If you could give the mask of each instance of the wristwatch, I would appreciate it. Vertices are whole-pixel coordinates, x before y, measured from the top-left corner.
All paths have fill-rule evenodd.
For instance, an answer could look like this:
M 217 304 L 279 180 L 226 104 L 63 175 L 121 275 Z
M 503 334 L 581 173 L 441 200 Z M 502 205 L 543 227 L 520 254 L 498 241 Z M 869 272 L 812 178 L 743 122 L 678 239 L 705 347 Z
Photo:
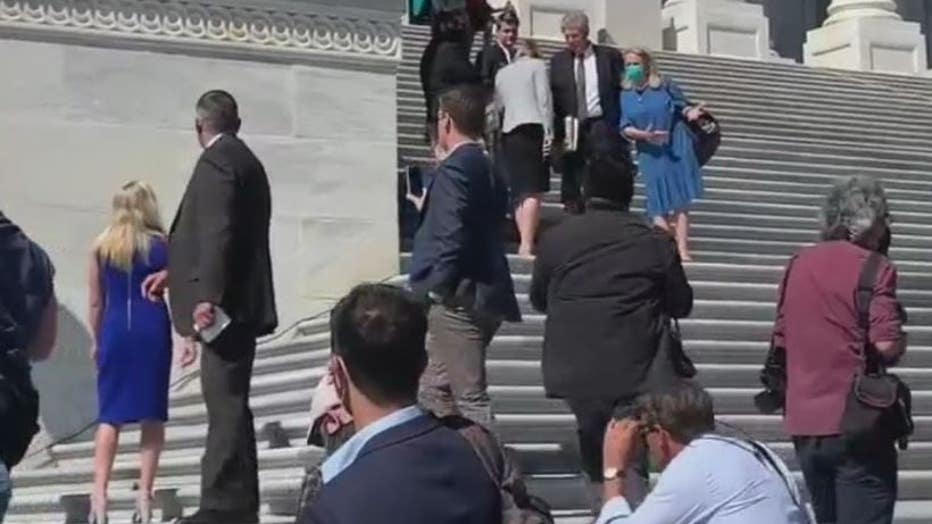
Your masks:
M 613 481 L 619 479 L 623 476 L 623 470 L 618 468 L 612 467 L 606 467 L 603 472 L 603 481 Z

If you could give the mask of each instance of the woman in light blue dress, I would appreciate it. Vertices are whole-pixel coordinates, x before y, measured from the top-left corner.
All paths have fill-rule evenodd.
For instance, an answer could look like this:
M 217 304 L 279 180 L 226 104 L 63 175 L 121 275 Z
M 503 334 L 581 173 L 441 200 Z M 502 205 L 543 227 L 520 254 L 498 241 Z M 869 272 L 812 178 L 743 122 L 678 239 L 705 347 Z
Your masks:
M 675 234 L 681 258 L 685 261 L 692 261 L 688 242 L 689 224 L 688 211 L 691 204 L 703 194 L 702 172 L 694 150 L 695 138 L 687 123 L 699 118 L 703 112 L 702 106 L 692 106 L 679 87 L 670 80 L 662 78 L 649 53 L 642 49 L 632 49 L 625 53 L 625 78 L 621 98 L 622 116 L 620 128 L 625 136 L 635 142 L 640 173 L 644 174 L 647 200 L 647 214 L 658 227 Z

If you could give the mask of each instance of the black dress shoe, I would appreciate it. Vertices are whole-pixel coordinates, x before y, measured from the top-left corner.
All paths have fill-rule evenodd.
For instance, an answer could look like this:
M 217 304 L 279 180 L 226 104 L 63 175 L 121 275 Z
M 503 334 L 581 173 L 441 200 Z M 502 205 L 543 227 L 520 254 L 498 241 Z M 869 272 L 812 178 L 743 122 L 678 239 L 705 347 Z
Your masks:
M 173 524 L 259 524 L 258 516 L 254 513 L 238 511 L 229 511 L 207 510 L 202 509 L 189 516 L 180 518 L 175 520 Z

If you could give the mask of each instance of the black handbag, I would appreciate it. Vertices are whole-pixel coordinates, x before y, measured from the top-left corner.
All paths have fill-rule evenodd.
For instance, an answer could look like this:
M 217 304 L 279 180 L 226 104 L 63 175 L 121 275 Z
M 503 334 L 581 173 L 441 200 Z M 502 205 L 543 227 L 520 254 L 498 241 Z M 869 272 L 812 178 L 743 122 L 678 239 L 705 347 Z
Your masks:
M 660 322 L 660 331 L 657 344 L 657 349 L 648 371 L 647 387 L 648 391 L 661 389 L 679 380 L 692 378 L 696 376 L 697 370 L 692 360 L 685 352 L 677 319 L 663 316 Z
M 754 404 L 762 414 L 771 414 L 784 410 L 787 380 L 787 365 L 785 348 L 777 345 L 773 336 L 770 342 L 770 346 L 763 366 L 758 377 L 765 389 L 754 396 Z M 786 291 L 786 287 L 795 257 L 790 260 L 784 273 L 777 305 L 777 315 L 782 310 Z
M 39 413 L 39 395 L 31 380 L 29 364 L 25 354 L 19 350 L 0 350 L 0 424 L 4 428 L 0 433 L 0 459 L 8 469 L 13 468 L 24 458 L 33 438 L 39 431 L 38 419 Z
M 694 147 L 697 159 L 700 166 L 705 166 L 715 154 L 721 143 L 722 137 L 721 126 L 714 116 L 706 112 L 700 118 L 695 121 L 687 123 L 693 134 L 695 140 Z
M 694 121 L 688 121 L 681 113 L 679 116 L 691 131 L 694 143 L 693 146 L 699 166 L 705 166 L 717 152 L 722 140 L 721 126 L 716 118 L 708 112 L 704 112 L 700 118 Z M 670 91 L 669 82 L 666 82 L 664 86 L 671 98 L 674 97 Z
M 849 441 L 859 442 L 868 441 L 896 441 L 902 450 L 908 448 L 908 439 L 914 431 L 911 390 L 896 374 L 888 373 L 881 357 L 869 342 L 870 309 L 877 272 L 882 258 L 880 254 L 872 253 L 862 268 L 858 286 L 857 299 L 858 322 L 865 339 L 862 349 L 864 367 L 855 378 L 847 399 L 842 420 L 842 431 Z

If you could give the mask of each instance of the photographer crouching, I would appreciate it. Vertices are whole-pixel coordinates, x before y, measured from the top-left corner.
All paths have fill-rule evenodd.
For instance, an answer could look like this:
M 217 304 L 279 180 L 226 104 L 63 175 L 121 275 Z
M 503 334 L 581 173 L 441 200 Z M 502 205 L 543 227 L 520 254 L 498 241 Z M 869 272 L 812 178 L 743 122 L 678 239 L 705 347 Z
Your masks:
M 810 522 L 793 478 L 786 466 L 774 453 L 758 442 L 716 435 L 713 402 L 707 391 L 692 382 L 682 381 L 639 398 L 634 417 L 611 422 L 606 432 L 604 448 L 604 506 L 596 524 L 655 524 L 659 523 L 702 524 L 802 524 Z M 632 512 L 625 498 L 623 472 L 633 464 L 641 436 L 646 440 L 652 462 L 663 471 L 657 484 L 637 510 Z
M 39 397 L 32 383 L 30 361 L 44 360 L 51 355 L 57 334 L 57 304 L 53 284 L 54 269 L 46 253 L 0 212 L 0 429 L 0 520 L 2 524 L 11 496 L 10 469 L 21 461 L 38 429 Z

